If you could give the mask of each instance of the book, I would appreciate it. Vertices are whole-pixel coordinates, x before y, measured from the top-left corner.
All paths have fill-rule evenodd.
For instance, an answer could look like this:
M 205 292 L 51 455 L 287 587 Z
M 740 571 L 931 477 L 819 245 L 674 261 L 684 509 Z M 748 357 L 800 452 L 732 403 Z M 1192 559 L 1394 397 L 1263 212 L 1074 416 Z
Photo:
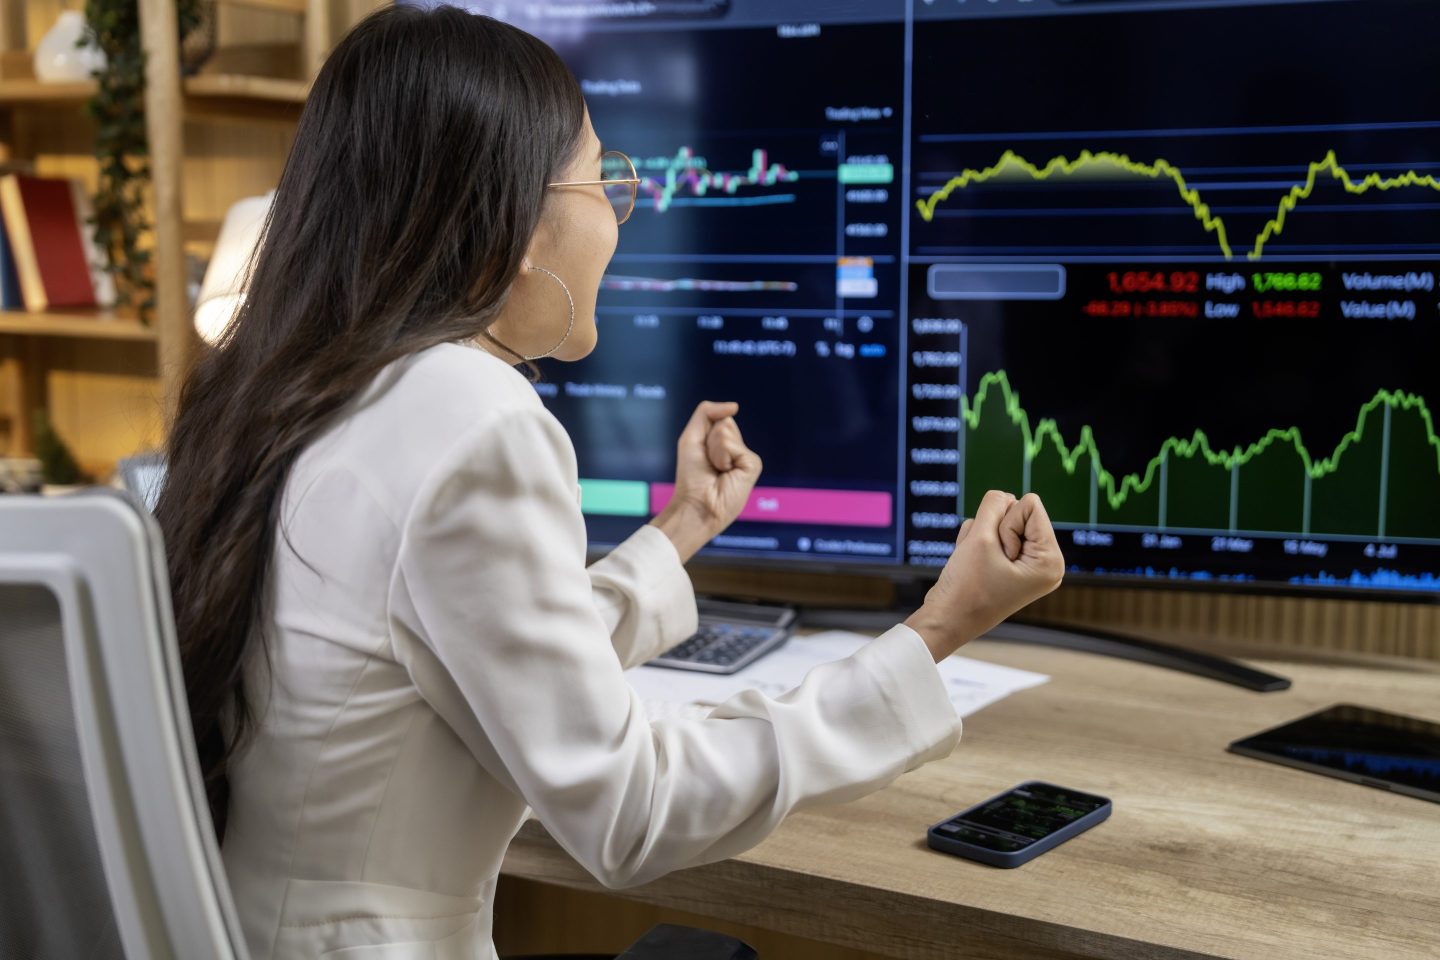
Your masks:
M 27 310 L 42 311 L 53 308 L 109 306 L 114 300 L 114 286 L 91 235 L 89 195 L 81 182 L 69 179 L 36 177 L 23 174 L 10 174 L 0 177 L 0 213 L 15 264 L 22 299 Z
M 0 222 L 0 310 L 24 310 L 24 303 L 19 284 L 19 280 L 7 233 Z

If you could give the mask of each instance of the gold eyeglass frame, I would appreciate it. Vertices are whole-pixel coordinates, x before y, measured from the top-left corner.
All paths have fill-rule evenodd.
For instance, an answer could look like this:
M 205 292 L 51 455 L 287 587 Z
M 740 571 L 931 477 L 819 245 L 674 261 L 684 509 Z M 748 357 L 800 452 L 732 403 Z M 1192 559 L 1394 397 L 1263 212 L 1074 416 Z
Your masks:
M 630 202 L 623 215 L 617 215 L 617 224 L 624 224 L 630 217 L 634 210 L 638 193 L 638 187 L 641 181 L 631 158 L 626 154 L 617 150 L 609 150 L 601 154 L 602 169 L 605 158 L 619 157 L 632 174 L 627 178 L 553 182 L 547 183 L 547 187 L 559 187 L 618 184 L 628 184 L 630 188 Z

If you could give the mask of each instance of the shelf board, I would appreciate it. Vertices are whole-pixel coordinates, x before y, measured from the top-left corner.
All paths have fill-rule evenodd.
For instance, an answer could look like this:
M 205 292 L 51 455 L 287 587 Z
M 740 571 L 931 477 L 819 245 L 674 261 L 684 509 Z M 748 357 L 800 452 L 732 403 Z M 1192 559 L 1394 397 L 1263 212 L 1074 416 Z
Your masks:
M 158 335 L 153 327 L 144 326 L 132 319 L 119 317 L 106 311 L 57 310 L 41 312 L 13 311 L 0 311 L 0 334 L 26 335 L 89 339 L 155 342 Z
M 302 15 L 306 14 L 307 0 L 220 0 L 225 4 L 231 6 L 240 6 L 286 12 Z
M 255 101 L 299 106 L 305 102 L 309 91 L 309 84 L 305 81 L 235 74 L 201 74 L 183 79 L 183 88 L 186 95 L 195 98 Z
M 64 83 L 46 83 L 28 77 L 0 79 L 0 106 L 14 106 L 31 104 L 80 103 L 90 98 L 96 90 L 95 81 L 87 81 Z
M 292 105 L 303 104 L 308 94 L 309 83 L 299 80 L 232 74 L 202 74 L 183 79 L 183 91 L 191 97 L 221 100 L 256 101 Z M 29 78 L 0 79 L 0 106 L 33 104 L 82 103 L 95 93 L 95 82 L 61 83 L 45 83 Z
M 308 82 L 290 79 L 234 74 L 204 74 L 183 79 L 187 116 L 233 116 L 243 119 L 248 113 L 259 119 L 273 116 L 277 120 L 294 114 L 305 101 L 309 90 Z M 55 84 L 44 83 L 28 78 L 0 80 L 0 108 L 34 106 L 80 106 L 94 94 L 97 86 L 92 82 Z

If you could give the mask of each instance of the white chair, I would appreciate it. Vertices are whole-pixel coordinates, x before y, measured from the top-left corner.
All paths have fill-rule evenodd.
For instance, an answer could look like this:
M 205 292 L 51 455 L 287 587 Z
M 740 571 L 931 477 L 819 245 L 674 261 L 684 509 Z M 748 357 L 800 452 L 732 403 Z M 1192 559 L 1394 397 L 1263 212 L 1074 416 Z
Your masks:
M 196 760 L 179 658 L 160 529 L 145 508 L 129 494 L 99 488 L 64 497 L 0 496 L 0 960 L 245 960 L 248 956 L 221 862 Z M 627 950 L 625 960 L 753 960 L 755 952 L 741 941 L 718 933 L 661 924 Z
M 193 747 L 158 528 L 151 517 L 121 493 L 91 491 L 66 497 L 0 496 L 0 878 L 0 956 L 7 958 L 242 960 L 247 956 L 220 861 Z

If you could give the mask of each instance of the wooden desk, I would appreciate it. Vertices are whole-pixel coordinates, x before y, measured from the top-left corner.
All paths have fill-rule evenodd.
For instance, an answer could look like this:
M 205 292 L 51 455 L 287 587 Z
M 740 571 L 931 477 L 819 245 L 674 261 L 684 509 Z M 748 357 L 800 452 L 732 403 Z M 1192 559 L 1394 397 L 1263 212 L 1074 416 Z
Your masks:
M 1146 666 L 1078 653 L 978 641 L 963 651 L 973 657 L 1051 674 L 1051 682 L 993 705 L 967 720 L 962 744 L 950 758 L 913 772 L 879 793 L 851 804 L 797 813 L 761 846 L 734 860 L 683 871 L 617 896 L 889 956 L 909 958 L 1252 958 L 1298 960 L 1440 958 L 1440 806 L 1231 754 L 1224 747 L 1234 739 L 1339 701 L 1357 702 L 1440 721 L 1440 673 L 1256 661 L 1295 680 L 1289 692 L 1261 694 Z M 925 826 L 1025 779 L 1045 779 L 1113 798 L 1111 820 L 1017 870 L 998 870 L 928 850 Z M 586 890 L 602 889 L 532 821 L 516 838 L 505 861 L 506 874 Z

